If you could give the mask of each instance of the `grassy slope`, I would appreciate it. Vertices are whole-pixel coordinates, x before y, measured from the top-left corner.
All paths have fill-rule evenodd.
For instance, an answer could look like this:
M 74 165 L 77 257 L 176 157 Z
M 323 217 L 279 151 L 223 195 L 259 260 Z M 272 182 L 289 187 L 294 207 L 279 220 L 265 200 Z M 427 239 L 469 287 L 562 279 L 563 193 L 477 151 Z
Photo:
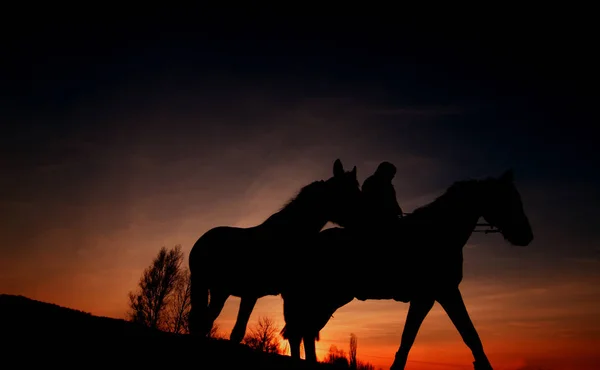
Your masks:
M 245 346 L 233 344 L 226 340 L 199 340 L 186 335 L 176 335 L 153 330 L 122 320 L 98 316 L 48 303 L 32 300 L 27 297 L 1 294 L 0 299 L 0 334 L 0 358 L 2 362 L 11 364 L 10 368 L 17 367 L 28 367 L 34 365 L 86 368 L 111 367 L 155 368 L 166 367 L 190 367 L 197 369 L 335 369 L 331 365 L 321 364 L 310 366 L 303 361 L 295 361 L 287 356 L 271 355 L 254 351 Z

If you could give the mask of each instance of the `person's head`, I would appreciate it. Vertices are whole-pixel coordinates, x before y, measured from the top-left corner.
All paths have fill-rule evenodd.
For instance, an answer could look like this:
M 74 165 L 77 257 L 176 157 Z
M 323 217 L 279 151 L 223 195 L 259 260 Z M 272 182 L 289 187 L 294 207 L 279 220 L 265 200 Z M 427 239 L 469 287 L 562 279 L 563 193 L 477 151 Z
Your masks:
M 381 163 L 380 163 L 376 171 L 376 174 L 382 178 L 391 181 L 394 177 L 396 173 L 396 168 L 392 163 L 385 161 Z

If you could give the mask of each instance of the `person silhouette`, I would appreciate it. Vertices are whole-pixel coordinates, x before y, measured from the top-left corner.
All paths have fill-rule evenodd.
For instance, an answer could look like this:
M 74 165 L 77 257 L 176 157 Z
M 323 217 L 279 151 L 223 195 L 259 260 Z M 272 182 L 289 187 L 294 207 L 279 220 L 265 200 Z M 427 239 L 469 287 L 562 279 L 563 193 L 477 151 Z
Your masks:
M 369 222 L 376 226 L 382 226 L 386 228 L 393 225 L 403 214 L 402 210 L 398 203 L 395 190 L 392 181 L 396 173 L 396 166 L 389 162 L 385 161 L 380 163 L 374 174 L 369 177 L 363 182 L 362 191 L 367 209 Z
M 396 168 L 392 163 L 385 161 L 379 164 L 375 172 L 362 183 L 362 190 L 364 210 L 364 226 L 367 229 L 357 236 L 362 239 L 359 243 L 369 245 L 380 245 L 383 249 L 396 248 L 401 248 L 403 244 L 401 236 L 398 232 L 397 224 L 403 213 L 396 197 L 396 192 L 392 182 L 396 174 Z M 367 284 L 371 287 L 373 296 L 378 296 L 383 299 L 386 295 L 385 284 Z M 393 299 L 406 302 L 405 289 L 403 288 L 394 294 Z M 383 274 L 388 277 L 388 273 L 395 274 L 388 266 L 382 269 L 388 272 Z M 362 301 L 362 295 L 357 295 L 356 298 Z M 371 263 L 371 261 L 366 261 L 366 263 Z

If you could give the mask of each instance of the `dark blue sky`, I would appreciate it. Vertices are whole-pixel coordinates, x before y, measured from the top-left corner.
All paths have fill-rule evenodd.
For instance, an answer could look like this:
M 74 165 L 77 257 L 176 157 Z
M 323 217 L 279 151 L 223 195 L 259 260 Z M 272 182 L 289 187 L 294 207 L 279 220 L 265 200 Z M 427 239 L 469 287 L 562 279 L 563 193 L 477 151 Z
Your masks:
M 183 90 L 196 91 L 203 85 L 205 101 L 218 101 L 231 89 L 243 85 L 263 85 L 277 89 L 284 105 L 287 93 L 289 101 L 300 94 L 326 96 L 341 91 L 392 106 L 399 103 L 411 105 L 468 105 L 477 107 L 476 112 L 443 125 L 471 147 L 478 144 L 482 156 L 494 142 L 510 142 L 514 150 L 535 158 L 536 166 L 560 166 L 571 176 L 594 175 L 593 128 L 595 113 L 592 107 L 593 87 L 597 79 L 593 49 L 587 47 L 590 31 L 584 27 L 566 30 L 548 24 L 499 27 L 498 21 L 484 27 L 487 21 L 481 21 L 462 32 L 447 29 L 438 33 L 423 27 L 414 29 L 385 27 L 349 32 L 309 32 L 305 36 L 285 30 L 274 33 L 244 30 L 243 35 L 220 31 L 190 33 L 146 24 L 118 23 L 102 27 L 90 24 L 85 27 L 72 27 L 67 24 L 46 28 L 25 27 L 14 31 L 8 43 L 3 93 L 8 102 L 3 108 L 10 115 L 30 114 L 57 118 L 69 113 L 69 108 L 83 102 L 99 102 L 113 91 L 134 85 L 156 90 L 166 80 Z M 130 97 L 128 104 L 144 104 L 144 98 Z M 51 129 L 56 132 L 68 128 L 64 120 Z M 22 122 L 12 131 L 16 134 L 25 130 Z M 11 135 L 2 135 L 8 141 Z
M 414 135 L 415 140 L 408 140 L 402 145 L 417 145 L 415 149 L 437 155 L 469 159 L 481 171 L 491 164 L 517 167 L 540 179 L 557 180 L 598 181 L 595 126 L 597 115 L 593 104 L 594 86 L 598 76 L 594 61 L 598 59 L 587 45 L 590 30 L 584 26 L 567 30 L 555 27 L 551 23 L 502 25 L 498 22 L 479 21 L 461 31 L 449 29 L 437 33 L 423 26 L 415 29 L 386 27 L 350 32 L 308 32 L 303 36 L 288 29 L 273 33 L 247 30 L 237 35 L 225 28 L 184 33 L 180 28 L 157 27 L 151 23 L 117 23 L 102 27 L 90 23 L 85 27 L 66 24 L 45 28 L 26 27 L 13 31 L 13 37 L 8 43 L 3 93 L 3 110 L 8 129 L 2 137 L 3 150 L 13 151 L 36 147 L 37 142 L 75 130 L 100 130 L 94 123 L 69 120 L 73 107 L 100 105 L 118 91 L 132 88 L 158 92 L 176 88 L 178 94 L 190 92 L 177 103 L 182 107 L 225 104 L 231 91 L 250 86 L 276 90 L 279 105 L 293 104 L 300 97 L 351 96 L 395 109 L 399 106 L 457 106 L 463 113 L 432 123 L 428 130 L 396 128 L 395 116 L 380 116 L 377 125 L 386 127 L 385 140 L 392 142 L 399 136 Z M 130 94 L 126 104 L 131 109 L 153 103 L 141 94 Z M 14 170 L 23 170 L 17 156 L 7 163 Z M 430 145 L 422 146 L 423 135 Z

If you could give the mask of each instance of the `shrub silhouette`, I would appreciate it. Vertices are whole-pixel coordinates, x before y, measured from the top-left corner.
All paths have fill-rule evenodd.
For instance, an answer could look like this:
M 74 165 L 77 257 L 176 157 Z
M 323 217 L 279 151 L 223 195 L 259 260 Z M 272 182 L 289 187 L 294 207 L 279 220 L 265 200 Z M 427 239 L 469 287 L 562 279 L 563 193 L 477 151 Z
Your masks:
M 358 340 L 356 334 L 350 333 L 350 348 L 348 356 L 344 350 L 338 348 L 334 345 L 331 346 L 324 362 L 334 365 L 339 369 L 362 370 L 373 370 L 376 368 L 372 364 L 358 360 L 357 355 Z
M 331 345 L 328 353 L 326 357 L 324 362 L 329 363 L 335 365 L 340 368 L 345 368 L 345 369 L 349 368 L 349 362 L 346 354 L 344 350 L 338 349 L 336 345 Z

